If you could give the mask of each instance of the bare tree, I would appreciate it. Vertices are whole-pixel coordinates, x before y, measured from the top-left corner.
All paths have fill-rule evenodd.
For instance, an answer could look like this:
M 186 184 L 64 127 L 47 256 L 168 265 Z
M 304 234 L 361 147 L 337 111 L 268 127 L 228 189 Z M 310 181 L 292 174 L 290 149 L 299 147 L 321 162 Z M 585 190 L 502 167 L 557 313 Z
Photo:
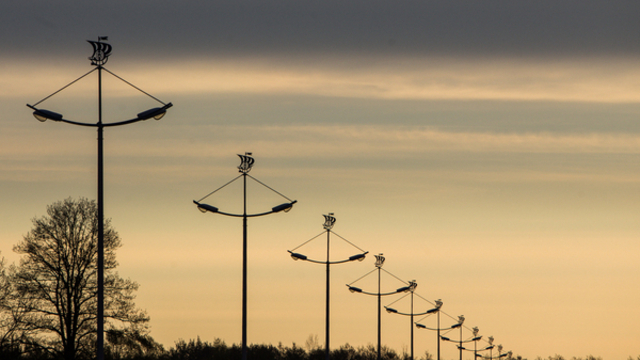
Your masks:
M 68 360 L 91 358 L 95 348 L 97 321 L 97 274 L 96 269 L 98 226 L 96 202 L 82 198 L 77 201 L 70 198 L 47 206 L 47 216 L 33 219 L 33 228 L 13 250 L 23 256 L 11 275 L 11 281 L 17 295 L 10 306 L 21 313 L 20 328 L 30 346 L 37 347 Z M 138 333 L 146 331 L 146 324 L 149 319 L 146 313 L 136 308 L 133 301 L 138 284 L 130 280 L 121 279 L 115 271 L 117 265 L 115 251 L 122 244 L 118 235 L 106 219 L 104 226 L 104 299 L 105 331 L 134 328 Z
M 17 323 L 16 318 L 18 314 L 13 309 L 11 305 L 14 295 L 13 288 L 9 280 L 4 261 L 4 258 L 0 258 L 0 349 L 4 351 L 8 348 L 13 346 L 16 344 L 15 339 L 17 335 Z

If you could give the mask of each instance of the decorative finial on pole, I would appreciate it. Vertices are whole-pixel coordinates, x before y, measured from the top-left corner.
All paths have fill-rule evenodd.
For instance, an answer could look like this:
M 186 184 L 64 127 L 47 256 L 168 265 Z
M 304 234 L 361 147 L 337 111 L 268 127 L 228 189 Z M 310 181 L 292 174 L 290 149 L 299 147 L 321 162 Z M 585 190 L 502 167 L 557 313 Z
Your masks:
M 417 287 L 418 284 L 417 284 L 416 280 L 413 280 L 409 281 L 409 287 L 411 292 L 414 292 L 416 287 Z
M 255 160 L 251 157 L 252 153 L 250 152 L 245 152 L 245 155 L 238 155 L 241 159 L 241 163 L 238 167 L 239 171 L 244 174 L 248 173 L 251 169 L 253 165 Z
M 92 65 L 99 66 L 104 65 L 108 60 L 109 55 L 110 55 L 112 50 L 112 46 L 104 41 L 108 41 L 108 36 L 99 36 L 97 41 L 86 40 L 93 46 L 94 51 L 92 56 L 88 58 L 91 62 Z
M 376 259 L 375 266 L 379 268 L 381 268 L 385 260 L 385 259 L 382 253 L 378 254 L 380 255 L 374 255 Z
M 324 229 L 329 230 L 331 230 L 333 227 L 336 221 L 336 219 L 333 215 L 335 214 L 333 213 L 328 213 L 328 215 L 323 215 L 325 219 L 325 221 L 323 225 Z

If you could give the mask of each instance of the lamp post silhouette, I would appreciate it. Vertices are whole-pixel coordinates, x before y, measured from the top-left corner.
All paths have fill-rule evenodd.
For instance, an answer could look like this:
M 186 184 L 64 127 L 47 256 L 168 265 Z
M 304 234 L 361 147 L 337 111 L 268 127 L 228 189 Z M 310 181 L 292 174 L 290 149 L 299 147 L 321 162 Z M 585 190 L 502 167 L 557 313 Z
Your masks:
M 377 360 L 381 359 L 381 296 L 387 296 L 410 291 L 410 286 L 406 286 L 399 288 L 394 291 L 383 293 L 381 291 L 381 276 L 382 266 L 385 260 L 384 256 L 381 252 L 379 255 L 374 255 L 376 259 L 375 265 L 375 269 L 366 274 L 350 284 L 347 284 L 348 289 L 353 293 L 361 293 L 366 295 L 377 296 L 378 300 L 378 305 L 377 314 L 378 318 L 377 329 Z M 377 270 L 378 276 L 378 289 L 377 293 L 367 292 L 357 287 L 351 285 Z M 406 284 L 405 282 L 384 269 L 385 272 Z
M 489 359 L 491 357 L 485 357 L 478 353 L 479 352 L 483 351 L 492 350 L 494 347 L 494 345 L 489 345 L 483 348 L 484 349 L 479 349 L 475 351 L 475 358 Z
M 469 351 L 473 351 L 474 353 L 474 359 L 476 359 L 479 355 L 478 356 L 478 351 L 482 351 L 490 349 L 487 347 L 483 349 L 478 350 L 477 347 L 477 341 L 481 340 L 483 336 L 478 336 L 478 334 L 479 330 L 477 326 L 472 329 L 474 337 L 470 340 L 466 341 L 467 342 L 474 342 L 474 349 L 469 349 L 465 348 L 460 344 L 459 346 L 461 350 Z M 492 345 L 491 348 L 493 347 Z
M 502 349 L 503 349 L 502 345 L 498 345 L 498 356 L 494 357 L 492 355 L 492 349 L 495 347 L 492 344 L 494 340 L 492 336 L 489 339 L 489 345 L 485 349 L 479 350 L 477 351 L 490 350 L 490 355 L 489 357 L 485 357 L 479 354 L 476 355 L 476 358 L 479 358 L 489 360 L 500 359 L 505 357 L 509 357 L 509 359 L 512 355 L 511 351 L 504 353 L 502 353 Z
M 427 316 L 429 316 L 434 313 L 438 314 L 437 315 L 437 328 L 432 328 L 428 327 L 418 322 L 415 323 L 417 328 L 430 330 L 437 331 L 437 360 L 440 360 L 440 343 L 441 337 L 440 332 L 443 330 L 449 330 L 461 327 L 464 321 L 464 317 L 459 317 L 458 322 L 449 327 L 445 328 L 440 328 L 440 317 L 441 309 L 443 302 L 439 299 L 435 300 L 436 308 L 432 309 Z M 424 320 L 424 318 L 420 320 L 418 321 Z
M 172 103 L 166 104 L 131 84 L 104 67 L 112 51 L 112 46 L 106 42 L 108 37 L 99 37 L 97 41 L 86 40 L 92 45 L 94 52 L 90 58 L 93 69 L 52 94 L 32 105 L 26 105 L 33 110 L 33 114 L 36 119 L 42 122 L 49 120 L 80 126 L 97 128 L 97 169 L 97 181 L 98 233 L 97 256 L 97 322 L 96 351 L 98 360 L 104 360 L 104 209 L 103 132 L 105 127 L 115 127 L 134 123 L 152 118 L 159 120 L 165 115 L 168 108 L 173 107 Z M 97 123 L 88 123 L 69 120 L 64 118 L 62 114 L 46 109 L 37 108 L 38 105 L 96 70 L 98 74 L 98 118 Z M 103 70 L 130 86 L 152 98 L 164 106 L 150 109 L 137 114 L 135 118 L 118 122 L 104 123 L 102 117 L 102 74 Z
M 241 217 L 243 220 L 243 254 L 242 277 L 242 360 L 247 360 L 247 262 L 247 220 L 251 217 L 257 217 L 280 212 L 288 212 L 298 200 L 292 200 L 274 190 L 248 174 L 251 169 L 255 161 L 251 153 L 245 153 L 245 155 L 238 155 L 241 160 L 241 164 L 237 167 L 241 174 L 221 187 L 215 190 L 199 200 L 193 202 L 202 213 L 208 212 L 233 217 Z M 240 178 L 243 177 L 243 213 L 239 214 L 229 213 L 220 211 L 217 207 L 207 204 L 200 203 L 205 199 Z M 269 211 L 252 214 L 247 214 L 247 177 L 248 177 L 284 198 L 290 201 L 274 207 Z
M 447 337 L 441 336 L 442 340 L 453 342 L 457 342 L 460 356 L 460 360 L 462 360 L 462 354 L 463 350 L 466 350 L 463 346 L 464 343 L 474 342 L 480 340 L 481 336 L 480 337 L 476 336 L 475 331 L 474 333 L 474 337 L 470 339 L 464 340 L 463 337 L 463 331 L 462 324 L 464 321 L 464 316 L 462 315 L 460 316 L 459 317 L 459 324 L 462 326 L 459 326 L 460 330 L 460 338 L 457 340 L 453 340 Z
M 493 343 L 494 339 L 493 336 L 490 336 L 488 339 L 489 345 L 492 347 L 488 350 L 490 350 L 490 357 L 489 357 L 490 359 L 493 358 L 492 353 L 492 351 L 494 347 L 493 348 Z
M 419 316 L 433 313 L 439 311 L 439 306 L 435 308 L 419 313 L 414 313 L 414 293 L 418 283 L 414 280 L 409 282 L 409 289 L 411 297 L 411 302 L 410 313 L 405 313 L 401 312 L 396 309 L 389 306 L 385 306 L 386 311 L 389 313 L 402 315 L 406 316 L 410 316 L 411 352 L 411 359 L 414 359 L 414 331 L 413 327 L 414 323 L 414 316 Z M 394 301 L 394 303 L 401 300 L 403 298 Z M 392 305 L 392 303 L 388 305 Z
M 302 254 L 293 252 L 316 238 L 323 234 L 324 232 L 318 235 L 292 250 L 288 250 L 294 260 L 300 260 L 318 264 L 326 264 L 326 304 L 325 337 L 325 359 L 329 360 L 330 350 L 330 265 L 350 262 L 358 260 L 359 261 L 363 261 L 368 252 L 361 249 L 351 243 L 334 232 L 333 234 L 339 237 L 362 252 L 346 259 L 333 261 L 330 260 L 330 235 L 336 220 L 333 213 L 329 213 L 328 215 L 323 215 L 325 219 L 323 226 L 327 235 L 326 240 L 327 244 L 326 261 L 313 260 Z

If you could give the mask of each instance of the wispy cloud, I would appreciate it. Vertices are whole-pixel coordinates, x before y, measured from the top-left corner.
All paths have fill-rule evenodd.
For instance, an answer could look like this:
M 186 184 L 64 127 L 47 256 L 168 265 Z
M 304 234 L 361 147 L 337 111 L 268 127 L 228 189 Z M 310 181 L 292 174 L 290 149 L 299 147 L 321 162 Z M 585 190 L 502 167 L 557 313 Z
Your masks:
M 640 71 L 633 60 L 619 58 L 549 60 L 545 59 L 486 58 L 461 60 L 452 58 L 416 57 L 347 57 L 339 59 L 327 56 L 314 58 L 301 57 L 239 58 L 224 60 L 187 60 L 168 63 L 145 64 L 129 63 L 113 71 L 146 89 L 153 89 L 153 94 L 302 94 L 350 98 L 433 100 L 490 100 L 600 102 L 615 103 L 640 101 Z M 48 84 L 53 91 L 56 83 L 62 86 L 80 74 L 79 69 L 40 67 L 37 75 L 33 74 L 32 67 L 12 64 L 13 71 L 1 78 L 0 96 L 23 96 L 34 93 L 33 84 Z M 74 96 L 80 96 L 84 93 L 77 90 Z
M 142 142 L 124 141 L 113 150 L 117 154 L 133 154 L 177 157 L 196 156 L 215 156 L 215 149 L 224 148 L 234 148 L 241 144 L 250 144 L 274 157 L 313 158 L 339 157 L 353 155 L 375 157 L 394 157 L 400 154 L 415 154 L 435 152 L 484 152 L 529 153 L 612 154 L 616 153 L 633 154 L 640 152 L 640 135 L 595 133 L 589 134 L 515 133 L 450 132 L 415 126 L 369 125 L 249 126 L 223 126 L 212 125 L 197 127 L 191 131 L 211 134 L 215 134 L 215 141 L 199 141 L 185 142 L 178 138 L 163 144 L 162 149 L 147 146 Z

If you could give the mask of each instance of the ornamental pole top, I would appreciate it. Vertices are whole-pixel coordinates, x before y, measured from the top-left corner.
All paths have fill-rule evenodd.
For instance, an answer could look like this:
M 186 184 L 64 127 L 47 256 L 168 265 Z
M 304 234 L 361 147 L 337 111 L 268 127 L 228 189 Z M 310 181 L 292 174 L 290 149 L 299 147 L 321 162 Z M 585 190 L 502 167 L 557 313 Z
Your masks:
M 86 40 L 93 46 L 94 51 L 91 57 L 87 58 L 92 61 L 91 62 L 92 65 L 99 66 L 104 65 L 108 60 L 110 53 L 111 55 L 112 47 L 109 43 L 103 42 L 108 40 L 108 36 L 99 36 L 97 41 Z
M 442 307 L 443 303 L 441 299 L 437 299 L 439 300 L 435 300 L 436 306 L 436 308 L 440 309 Z
M 238 155 L 241 159 L 241 163 L 238 167 L 239 171 L 240 172 L 244 174 L 248 173 L 251 169 L 253 165 L 255 160 L 254 159 L 251 152 L 245 152 L 245 155 L 242 155 L 238 154 Z
M 381 252 L 379 255 L 374 255 L 376 259 L 375 265 L 377 268 L 381 268 L 385 260 L 385 258 Z
M 414 292 L 416 287 L 417 287 L 418 284 L 417 284 L 416 280 L 413 280 L 409 281 L 409 287 L 411 292 Z
M 331 230 L 333 227 L 336 221 L 336 219 L 333 215 L 335 214 L 333 213 L 328 213 L 328 215 L 323 215 L 325 219 L 325 221 L 323 225 L 324 229 L 329 230 Z

